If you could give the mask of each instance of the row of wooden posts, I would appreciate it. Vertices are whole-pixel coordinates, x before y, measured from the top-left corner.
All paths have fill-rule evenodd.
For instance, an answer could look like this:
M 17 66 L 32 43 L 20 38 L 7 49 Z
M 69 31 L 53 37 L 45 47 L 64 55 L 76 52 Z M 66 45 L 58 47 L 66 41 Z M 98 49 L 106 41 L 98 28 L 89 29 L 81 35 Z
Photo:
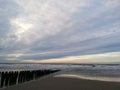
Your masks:
M 60 70 L 31 70 L 29 71 L 8 71 L 0 72 L 0 88 L 1 88 L 13 85 L 22 83 L 28 81 L 40 78 L 42 76 L 47 75 L 51 73 L 53 73 L 58 71 Z

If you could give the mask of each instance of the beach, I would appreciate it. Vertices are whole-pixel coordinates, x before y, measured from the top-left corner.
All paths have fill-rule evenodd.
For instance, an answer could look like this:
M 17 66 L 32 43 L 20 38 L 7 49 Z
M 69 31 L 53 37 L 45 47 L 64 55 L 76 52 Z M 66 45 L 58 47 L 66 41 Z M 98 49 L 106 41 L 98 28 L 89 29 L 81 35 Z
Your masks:
M 95 65 L 94 67 L 91 65 L 50 65 L 34 64 L 34 65 L 32 64 L 28 65 L 30 64 L 25 65 L 21 64 L 14 66 L 16 65 L 11 65 L 11 66 L 7 64 L 6 67 L 2 65 L 1 66 L 1 71 L 5 72 L 6 71 L 16 71 L 20 72 L 19 69 L 22 70 L 24 70 L 24 73 L 28 74 L 26 76 L 29 78 L 31 74 L 26 73 L 28 72 L 26 71 L 31 71 L 31 73 L 35 70 L 31 70 L 33 69 L 37 70 L 40 72 L 44 70 L 61 70 L 59 71 L 54 73 L 50 73 L 43 76 L 35 79 L 33 78 L 29 79 L 31 80 L 26 81 L 28 79 L 23 77 L 25 76 L 23 75 L 22 77 L 25 79 L 25 82 L 19 83 L 16 85 L 8 86 L 4 88 L 0 88 L 0 90 L 120 90 L 120 65 Z M 7 69 L 9 66 L 10 70 Z M 25 68 L 28 67 L 29 65 L 29 68 Z M 12 67 L 13 66 L 15 67 Z M 21 78 L 20 79 L 21 81 Z
M 120 90 L 120 0 L 0 0 L 0 90 Z
M 40 80 L 33 81 L 26 83 L 21 84 L 9 87 L 1 89 L 2 90 L 120 90 L 120 83 L 118 82 L 113 82 L 99 81 L 95 80 L 79 79 L 75 78 L 59 77 L 45 77 L 47 78 L 38 79 Z

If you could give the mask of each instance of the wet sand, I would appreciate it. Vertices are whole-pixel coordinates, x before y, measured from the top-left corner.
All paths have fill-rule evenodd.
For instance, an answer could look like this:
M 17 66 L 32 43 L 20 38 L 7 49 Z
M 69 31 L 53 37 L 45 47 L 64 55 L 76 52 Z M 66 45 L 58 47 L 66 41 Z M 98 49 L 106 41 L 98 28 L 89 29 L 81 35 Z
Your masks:
M 118 82 L 107 82 L 103 81 L 87 80 L 74 78 L 58 77 L 47 77 L 39 80 L 33 81 L 26 83 L 14 86 L 8 87 L 9 88 L 0 89 L 1 90 L 120 90 L 120 83 Z

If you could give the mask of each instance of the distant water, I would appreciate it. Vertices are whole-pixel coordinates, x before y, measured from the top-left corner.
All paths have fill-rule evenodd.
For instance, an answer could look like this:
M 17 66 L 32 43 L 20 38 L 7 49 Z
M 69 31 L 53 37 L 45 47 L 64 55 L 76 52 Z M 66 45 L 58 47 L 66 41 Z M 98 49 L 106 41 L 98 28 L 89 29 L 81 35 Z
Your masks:
M 64 65 L 56 64 L 58 65 L 52 64 L 0 64 L 0 71 L 15 71 L 28 70 L 36 70 L 49 69 L 60 69 L 61 70 L 66 69 L 70 67 L 70 65 Z
M 101 64 L 94 65 L 90 64 L 87 65 L 86 63 L 86 65 L 82 64 L 78 65 L 64 64 L 0 64 L 0 71 L 17 71 L 21 70 L 19 71 L 24 70 L 35 70 L 50 69 L 58 69 L 62 71 L 55 76 L 59 77 L 60 76 L 76 78 L 92 79 L 96 80 L 109 81 L 120 82 L 120 65 L 118 64 L 105 64 L 107 65 L 103 64 L 99 65 Z

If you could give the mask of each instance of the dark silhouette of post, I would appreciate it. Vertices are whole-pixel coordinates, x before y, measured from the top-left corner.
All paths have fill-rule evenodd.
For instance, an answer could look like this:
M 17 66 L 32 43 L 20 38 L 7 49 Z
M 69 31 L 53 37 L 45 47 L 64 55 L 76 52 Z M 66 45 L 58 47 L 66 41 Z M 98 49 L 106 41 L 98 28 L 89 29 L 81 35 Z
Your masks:
M 0 78 L 1 82 L 0 80 L 0 86 L 1 88 L 9 86 L 18 84 L 23 83 L 27 81 L 34 80 L 39 78 L 45 75 L 47 75 L 51 73 L 57 72 L 60 70 L 28 70 L 26 71 L 12 71 L 0 72 Z
M 1 89 L 4 85 L 5 80 L 4 82 L 5 79 L 3 78 L 5 78 L 4 73 L 3 71 L 1 74 Z

